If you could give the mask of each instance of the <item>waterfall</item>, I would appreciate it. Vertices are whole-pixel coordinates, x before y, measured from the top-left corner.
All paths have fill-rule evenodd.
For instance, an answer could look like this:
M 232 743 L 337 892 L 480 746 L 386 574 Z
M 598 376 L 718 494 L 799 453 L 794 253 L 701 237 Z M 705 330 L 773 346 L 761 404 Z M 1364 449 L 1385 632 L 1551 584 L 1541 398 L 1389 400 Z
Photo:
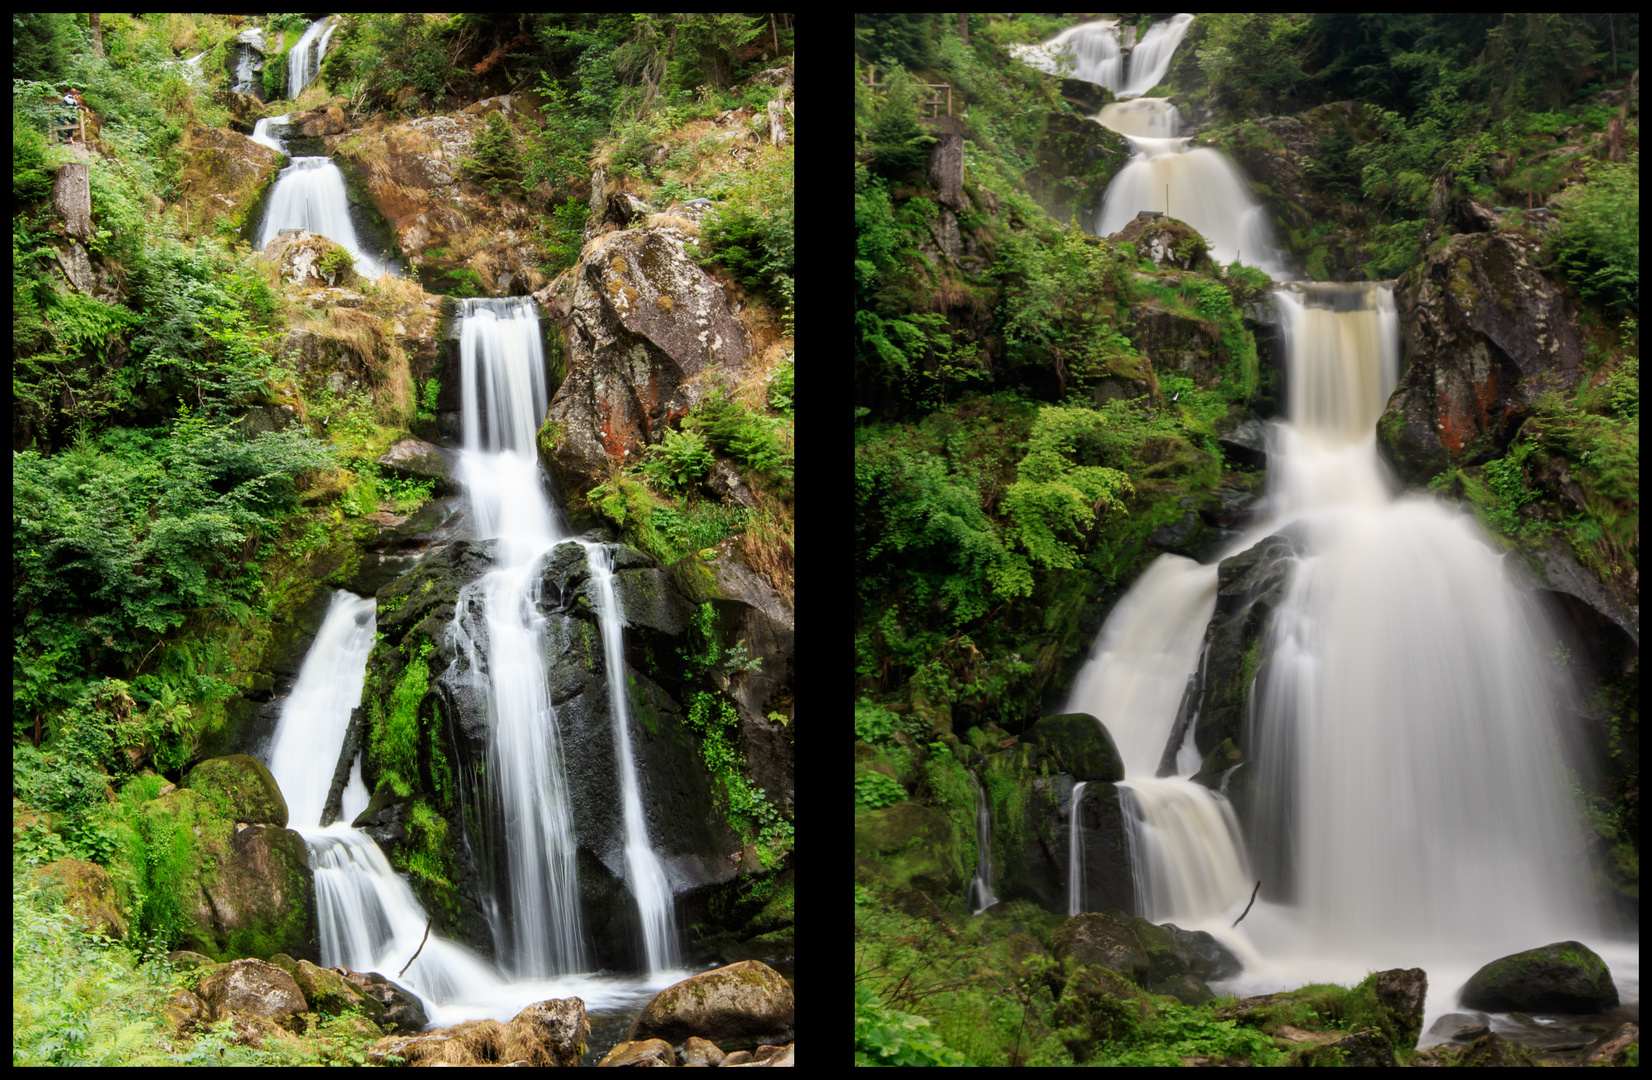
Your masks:
M 1194 18 L 1192 14 L 1183 13 L 1153 24 L 1130 54 L 1128 78 L 1118 92 L 1120 98 L 1139 97 L 1155 87 L 1166 75 L 1175 50 L 1181 42 Z
M 436 935 L 423 942 L 428 918 L 407 884 L 396 874 L 374 840 L 345 823 L 366 807 L 366 790 L 361 784 L 359 754 L 345 798 L 345 821 L 323 828 L 318 825 L 352 710 L 361 700 L 367 659 L 375 634 L 375 600 L 359 598 L 341 590 L 336 593 L 279 718 L 267 763 L 289 808 L 289 827 L 304 837 L 314 878 L 322 965 L 394 974 L 418 951 L 418 958 L 398 980 L 432 1008 L 445 1001 L 486 994 L 498 987 L 498 979 L 479 957 Z
M 999 901 L 991 889 L 991 865 L 990 856 L 991 828 L 990 805 L 978 778 L 973 771 L 970 775 L 975 788 L 976 826 L 978 855 L 977 866 L 969 886 L 968 899 L 972 914 L 977 915 Z
M 1293 877 L 1264 890 L 1292 901 L 1290 947 L 1356 961 L 1427 954 L 1482 958 L 1584 934 L 1592 928 L 1583 890 L 1582 844 L 1565 791 L 1558 737 L 1569 692 L 1545 656 L 1553 635 L 1470 518 L 1420 494 L 1395 499 L 1375 453 L 1373 426 L 1397 378 L 1397 324 L 1390 285 L 1300 287 L 1278 294 L 1287 337 L 1291 422 L 1275 442 L 1284 459 L 1272 474 L 1275 513 L 1303 520 L 1307 547 L 1273 623 L 1273 659 L 1255 691 L 1257 787 L 1286 794 L 1252 842 L 1278 851 Z
M 1123 135 L 1163 139 L 1177 136 L 1180 129 L 1180 113 L 1166 98 L 1139 98 L 1134 100 L 1112 102 L 1103 106 L 1094 119 L 1099 123 Z
M 1081 781 L 1075 784 L 1070 798 L 1069 821 L 1069 915 L 1075 916 L 1080 914 L 1084 900 L 1084 866 L 1082 832 L 1079 822 L 1079 816 L 1083 790 L 1087 782 Z
M 629 700 L 625 676 L 622 617 L 614 590 L 610 553 L 604 544 L 584 545 L 599 600 L 598 614 L 601 627 L 626 834 L 625 857 L 628 884 L 638 904 L 644 934 L 647 963 L 652 974 L 680 966 L 672 892 L 660 861 L 651 847 L 642 808 L 629 733 Z
M 271 128 L 287 125 L 290 119 L 290 115 L 284 114 L 279 116 L 262 118 L 255 122 L 254 130 L 250 138 L 254 141 L 273 149 L 282 154 L 286 154 L 286 148 L 284 140 L 271 133 Z
M 451 628 L 451 638 L 483 685 L 488 704 L 489 742 L 486 774 L 503 823 L 508 883 L 501 916 L 494 928 L 501 956 L 521 978 L 584 970 L 586 954 L 580 920 L 573 831 L 556 713 L 549 698 L 543 646 L 544 617 L 539 613 L 541 559 L 565 535 L 538 468 L 534 436 L 549 404 L 537 311 L 530 300 L 471 300 L 461 301 L 460 353 L 463 448 L 460 465 L 479 537 L 497 538 L 494 568 L 461 591 Z
M 282 170 L 270 195 L 257 245 L 261 249 L 284 230 L 300 229 L 321 234 L 341 245 L 353 256 L 357 271 L 371 280 L 386 272 L 386 264 L 364 250 L 352 222 L 343 174 L 330 158 L 323 156 L 292 157 L 291 164 Z
M 1096 233 L 1105 237 L 1120 230 L 1142 211 L 1160 211 L 1188 223 L 1206 239 L 1212 259 L 1223 264 L 1241 259 L 1249 265 L 1258 266 L 1276 277 L 1286 276 L 1265 210 L 1257 203 L 1237 169 L 1221 152 L 1208 147 L 1190 147 L 1186 138 L 1154 138 L 1126 135 L 1135 150 L 1129 161 L 1107 188 L 1097 221 Z
M 333 17 L 327 16 L 312 23 L 288 53 L 288 99 L 296 99 L 316 76 L 336 24 Z

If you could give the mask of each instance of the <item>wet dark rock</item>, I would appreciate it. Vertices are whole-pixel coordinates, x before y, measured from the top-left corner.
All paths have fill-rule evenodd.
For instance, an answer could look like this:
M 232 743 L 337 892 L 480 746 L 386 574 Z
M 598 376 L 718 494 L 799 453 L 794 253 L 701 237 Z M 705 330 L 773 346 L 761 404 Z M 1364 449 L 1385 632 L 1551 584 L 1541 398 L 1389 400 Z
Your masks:
M 1130 336 L 1138 351 L 1151 358 L 1154 370 L 1160 377 L 1172 372 L 1187 376 L 1201 389 L 1209 389 L 1219 378 L 1229 359 L 1217 325 L 1209 320 L 1186 315 L 1155 306 L 1140 305 L 1130 309 L 1132 325 Z
M 1565 941 L 1502 957 L 1480 968 L 1465 984 L 1459 1000 L 1467 1007 L 1493 1012 L 1521 1011 L 1528 1012 L 1588 1013 L 1605 1011 L 1618 1003 L 1618 993 L 1605 962 L 1580 942 Z
M 1150 965 L 1147 952 L 1128 923 L 1104 914 L 1090 913 L 1073 916 L 1054 930 L 1051 936 L 1051 951 L 1057 959 L 1083 965 L 1095 965 L 1117 972 L 1139 986 L 1146 985 Z
M 1243 965 L 1233 953 L 1207 931 L 1189 931 L 1172 924 L 1162 924 L 1161 929 L 1170 933 L 1183 950 L 1188 954 L 1188 972 L 1208 982 L 1229 978 L 1243 971 Z
M 1229 461 L 1251 468 L 1265 468 L 1267 463 L 1266 426 L 1259 419 L 1248 419 L 1241 422 L 1230 431 L 1218 437 L 1218 444 Z
M 1421 1029 L 1427 990 L 1427 977 L 1423 968 L 1384 970 L 1375 976 L 1374 990 L 1379 1005 L 1386 1013 L 1385 1020 L 1392 1025 L 1392 1033 L 1399 1045 L 1407 1047 L 1414 1046 Z
M 384 1009 L 375 1019 L 386 1032 L 414 1033 L 423 1031 L 429 1022 L 420 1000 L 405 988 L 376 972 L 362 973 L 336 966 L 328 970 L 342 977 L 364 995 L 377 1001 Z
M 1178 522 L 1157 528 L 1150 534 L 1148 542 L 1154 547 L 1167 548 L 1178 548 L 1185 544 L 1196 532 L 1200 526 L 1199 516 L 1193 511 L 1189 509 Z
M 460 488 L 457 476 L 457 456 L 455 452 L 419 439 L 405 438 L 395 443 L 378 460 L 378 464 L 396 476 L 418 480 L 430 480 L 434 482 L 436 490 L 444 494 L 456 494 Z
M 1429 1029 L 1428 1034 L 1437 1039 L 1460 1042 L 1470 1042 L 1489 1032 L 1487 1018 L 1482 1014 L 1451 1013 L 1440 1017 Z

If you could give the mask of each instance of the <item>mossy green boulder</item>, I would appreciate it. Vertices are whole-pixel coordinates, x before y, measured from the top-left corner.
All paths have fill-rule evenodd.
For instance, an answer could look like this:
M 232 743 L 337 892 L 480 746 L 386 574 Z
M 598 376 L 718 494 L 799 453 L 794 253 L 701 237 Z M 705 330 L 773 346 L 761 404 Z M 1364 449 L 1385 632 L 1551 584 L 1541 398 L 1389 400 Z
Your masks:
M 1027 741 L 1036 743 L 1057 759 L 1063 771 L 1071 774 L 1075 780 L 1117 782 L 1124 779 L 1124 767 L 1115 743 L 1100 720 L 1086 713 L 1071 713 L 1042 718 L 1022 736 Z
M 287 804 L 272 774 L 262 763 L 246 754 L 209 759 L 201 763 L 189 772 L 181 786 L 196 792 L 222 819 L 245 824 L 266 824 L 285 829 L 288 821 Z
M 960 854 L 958 833 L 945 813 L 913 802 L 902 802 L 888 807 L 857 813 L 855 820 L 857 880 L 866 885 L 875 880 L 892 887 L 909 884 L 933 893 L 959 890 L 967 879 Z
M 1597 1013 L 1617 1006 L 1620 997 L 1604 960 L 1577 941 L 1565 941 L 1499 958 L 1482 967 L 1465 984 L 1460 999 L 1463 1006 L 1494 1012 L 1516 1011 L 1525 1012 Z

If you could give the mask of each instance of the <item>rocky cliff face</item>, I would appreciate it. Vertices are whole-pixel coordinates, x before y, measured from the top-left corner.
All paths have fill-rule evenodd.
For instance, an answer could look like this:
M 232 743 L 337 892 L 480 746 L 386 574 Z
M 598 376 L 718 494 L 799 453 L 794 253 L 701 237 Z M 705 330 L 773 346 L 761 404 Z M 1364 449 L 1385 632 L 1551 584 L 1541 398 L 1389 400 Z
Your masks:
M 1379 446 L 1406 484 L 1421 485 L 1448 467 L 1481 463 L 1503 452 L 1540 393 L 1573 390 L 1581 377 L 1582 339 L 1573 310 L 1557 285 L 1542 275 L 1535 263 L 1537 243 L 1515 232 L 1458 234 L 1427 256 L 1419 283 L 1397 296 L 1409 364 L 1378 425 Z

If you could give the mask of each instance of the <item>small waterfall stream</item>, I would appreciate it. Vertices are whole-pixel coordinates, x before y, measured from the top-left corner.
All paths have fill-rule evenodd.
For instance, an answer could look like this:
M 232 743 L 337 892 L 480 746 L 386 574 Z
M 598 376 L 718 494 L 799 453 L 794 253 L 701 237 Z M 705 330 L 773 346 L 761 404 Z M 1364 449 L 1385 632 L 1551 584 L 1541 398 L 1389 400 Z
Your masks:
M 288 99 L 296 99 L 318 74 L 321 61 L 325 56 L 328 44 L 336 25 L 335 17 L 327 16 L 312 22 L 288 53 Z
M 1083 833 L 1079 820 L 1083 791 L 1087 781 L 1076 782 L 1070 795 L 1069 816 L 1069 915 L 1081 914 L 1085 898 L 1084 877 Z
M 968 898 L 972 914 L 979 914 L 998 901 L 991 888 L 992 872 L 990 854 L 992 828 L 989 801 L 978 777 L 971 771 L 970 776 L 976 792 L 976 836 L 978 852 L 977 866 L 969 886 Z

